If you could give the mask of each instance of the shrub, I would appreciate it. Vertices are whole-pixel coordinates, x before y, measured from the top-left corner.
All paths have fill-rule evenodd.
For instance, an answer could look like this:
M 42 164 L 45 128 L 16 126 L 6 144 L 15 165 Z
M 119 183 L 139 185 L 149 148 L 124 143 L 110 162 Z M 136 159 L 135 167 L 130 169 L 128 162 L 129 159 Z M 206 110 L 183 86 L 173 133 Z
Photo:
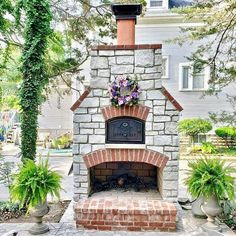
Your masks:
M 236 139 L 236 127 L 228 126 L 224 126 L 226 127 L 220 127 L 215 130 L 216 135 L 224 139 L 225 140 L 228 147 L 230 146 L 228 142 L 228 138 L 232 139 Z
M 214 154 L 218 152 L 216 146 L 210 142 L 203 142 L 201 148 L 202 152 L 206 154 Z
M 215 130 L 216 135 L 220 137 L 225 139 L 226 138 L 236 138 L 236 127 L 233 127 L 228 126 L 224 127 L 220 127 Z
M 206 133 L 210 131 L 212 128 L 212 124 L 207 120 L 206 120 L 199 118 L 193 118 L 191 119 L 187 119 L 183 120 L 178 123 L 178 130 L 183 133 L 191 137 L 191 143 L 193 143 L 193 137 L 198 134 L 202 133 Z
M 225 161 L 214 158 L 207 158 L 205 157 L 188 163 L 189 170 L 187 172 L 187 178 L 185 179 L 185 183 L 187 186 L 188 190 L 194 197 L 198 197 L 201 195 L 208 197 L 215 194 L 218 199 L 223 199 L 227 198 L 232 200 L 234 197 L 234 177 L 231 176 L 232 173 L 236 173 L 236 168 L 229 165 L 225 166 Z
M 13 201 L 19 202 L 21 207 L 25 206 L 29 209 L 42 203 L 46 200 L 48 193 L 59 198 L 60 194 L 61 186 L 61 178 L 62 178 L 59 174 L 54 171 L 50 170 L 48 164 L 48 159 L 44 160 L 46 161 L 40 160 L 38 164 L 31 160 L 26 160 L 22 167 L 20 169 L 19 173 L 15 175 L 10 191 L 11 196 Z

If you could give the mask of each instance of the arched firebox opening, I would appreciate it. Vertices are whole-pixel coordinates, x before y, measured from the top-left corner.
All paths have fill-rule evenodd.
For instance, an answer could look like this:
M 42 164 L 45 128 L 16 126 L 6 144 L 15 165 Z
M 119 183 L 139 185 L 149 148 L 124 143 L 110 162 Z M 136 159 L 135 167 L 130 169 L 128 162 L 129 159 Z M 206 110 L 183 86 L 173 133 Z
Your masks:
M 121 161 L 117 162 L 107 162 L 99 164 L 90 168 L 89 172 L 90 184 L 90 196 L 94 194 L 102 192 L 106 192 L 113 195 L 121 193 L 128 196 L 135 193 L 140 194 L 144 193 L 150 196 L 153 194 L 161 196 L 161 187 L 160 178 L 162 171 L 156 166 L 147 163 L 137 162 L 132 162 Z

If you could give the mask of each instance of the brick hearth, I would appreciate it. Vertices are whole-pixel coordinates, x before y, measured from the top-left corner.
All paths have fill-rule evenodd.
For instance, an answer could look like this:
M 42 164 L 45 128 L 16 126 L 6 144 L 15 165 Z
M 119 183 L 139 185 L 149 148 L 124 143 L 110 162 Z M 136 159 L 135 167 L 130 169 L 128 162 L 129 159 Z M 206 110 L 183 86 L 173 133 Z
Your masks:
M 117 198 L 112 197 L 102 198 L 92 197 L 88 199 L 80 200 L 77 205 L 75 209 L 76 215 L 76 224 L 78 228 L 82 228 L 100 230 L 116 230 L 139 231 L 146 231 L 150 230 L 155 231 L 176 231 L 176 217 L 177 211 L 175 206 L 173 203 L 165 202 L 158 200 L 148 199 L 140 197 L 136 198 L 124 198 L 120 196 Z

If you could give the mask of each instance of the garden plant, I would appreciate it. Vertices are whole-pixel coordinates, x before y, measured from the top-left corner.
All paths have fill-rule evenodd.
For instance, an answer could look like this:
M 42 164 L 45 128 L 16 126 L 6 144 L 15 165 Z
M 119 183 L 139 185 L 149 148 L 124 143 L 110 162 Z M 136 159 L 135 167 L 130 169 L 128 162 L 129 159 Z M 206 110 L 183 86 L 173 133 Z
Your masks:
M 204 134 L 208 132 L 212 129 L 212 124 L 207 120 L 199 118 L 193 118 L 191 119 L 187 119 L 181 120 L 178 124 L 178 130 L 182 133 L 190 137 L 191 146 L 193 146 L 193 137 L 199 134 Z

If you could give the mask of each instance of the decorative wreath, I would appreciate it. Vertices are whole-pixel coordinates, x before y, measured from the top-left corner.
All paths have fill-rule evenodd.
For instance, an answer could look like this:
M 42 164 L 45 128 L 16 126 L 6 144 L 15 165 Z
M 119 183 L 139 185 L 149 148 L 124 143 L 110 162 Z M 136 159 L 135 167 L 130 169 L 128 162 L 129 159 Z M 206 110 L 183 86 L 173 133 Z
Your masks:
M 140 95 L 141 91 L 136 78 L 132 80 L 129 76 L 125 75 L 126 76 L 117 76 L 114 81 L 110 84 L 109 89 L 111 103 L 113 106 L 120 107 L 127 105 L 132 106 L 138 103 L 139 97 L 139 93 Z

